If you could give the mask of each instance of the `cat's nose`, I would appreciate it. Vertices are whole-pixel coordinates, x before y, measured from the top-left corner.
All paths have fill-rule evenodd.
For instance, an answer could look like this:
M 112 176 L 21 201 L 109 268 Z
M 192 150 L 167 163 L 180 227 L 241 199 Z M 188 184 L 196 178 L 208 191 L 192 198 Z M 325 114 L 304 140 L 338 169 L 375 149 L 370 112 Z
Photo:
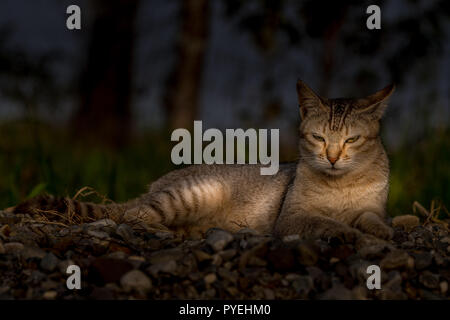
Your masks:
M 330 163 L 334 165 L 335 163 L 338 159 L 337 157 L 331 157 L 327 156 L 327 160 L 328 159 Z

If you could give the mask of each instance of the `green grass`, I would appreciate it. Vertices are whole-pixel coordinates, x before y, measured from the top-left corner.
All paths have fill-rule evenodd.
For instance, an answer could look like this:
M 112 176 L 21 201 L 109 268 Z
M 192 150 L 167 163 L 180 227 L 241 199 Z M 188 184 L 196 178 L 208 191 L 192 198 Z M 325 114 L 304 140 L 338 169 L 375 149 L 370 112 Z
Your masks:
M 413 201 L 417 201 L 422 204 L 425 208 L 430 208 L 431 203 L 434 199 L 436 203 L 441 203 L 449 209 L 450 193 L 450 129 L 437 129 L 429 131 L 418 141 L 403 146 L 398 150 L 389 154 L 391 168 L 389 202 L 388 203 L 388 211 L 390 215 L 395 215 L 412 213 L 412 205 Z
M 28 123 L 19 122 L 0 125 L 0 177 L 0 208 L 12 206 L 25 199 L 43 192 L 66 196 L 72 196 L 80 189 L 85 186 L 89 186 L 110 199 L 117 201 L 124 201 L 145 192 L 149 183 L 174 168 L 170 160 L 170 145 L 160 143 L 167 140 L 160 137 L 158 133 L 148 132 L 142 137 L 137 138 L 126 148 L 119 153 L 100 147 L 84 146 L 79 143 L 72 142 L 64 130 L 51 128 L 38 123 L 36 130 Z
M 45 192 L 56 195 L 73 196 L 81 187 L 89 186 L 113 201 L 125 201 L 146 191 L 148 184 L 175 167 L 170 160 L 170 150 L 173 145 L 166 134 L 148 131 L 137 137 L 133 141 L 126 149 L 116 152 L 103 148 L 83 145 L 72 141 L 64 129 L 56 129 L 43 124 L 28 122 L 10 122 L 0 125 L 0 191 L 0 209 L 12 206 L 27 198 Z M 440 201 L 449 209 L 450 191 L 450 129 L 431 131 L 419 141 L 404 146 L 393 152 L 389 152 L 391 166 L 390 187 L 388 209 L 389 215 L 394 215 L 412 213 L 412 203 L 416 200 L 428 209 L 433 199 Z

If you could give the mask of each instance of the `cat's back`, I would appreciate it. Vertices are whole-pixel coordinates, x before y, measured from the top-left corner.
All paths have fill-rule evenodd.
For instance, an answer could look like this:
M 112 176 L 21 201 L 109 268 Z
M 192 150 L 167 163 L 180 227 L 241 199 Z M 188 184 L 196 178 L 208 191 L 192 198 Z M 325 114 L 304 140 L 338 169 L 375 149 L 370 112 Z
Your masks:
M 241 192 L 245 190 L 241 188 L 260 188 L 266 185 L 284 185 L 295 173 L 297 163 L 291 162 L 289 163 L 283 163 L 279 165 L 279 169 L 277 173 L 273 175 L 262 175 L 260 169 L 265 166 L 258 164 L 253 165 L 249 164 L 215 164 L 209 165 L 207 164 L 193 165 L 180 169 L 173 170 L 152 183 L 149 191 L 154 191 L 158 189 L 175 185 L 183 182 L 204 183 L 216 181 L 217 183 L 228 185 L 230 188 L 234 186 L 239 187 Z

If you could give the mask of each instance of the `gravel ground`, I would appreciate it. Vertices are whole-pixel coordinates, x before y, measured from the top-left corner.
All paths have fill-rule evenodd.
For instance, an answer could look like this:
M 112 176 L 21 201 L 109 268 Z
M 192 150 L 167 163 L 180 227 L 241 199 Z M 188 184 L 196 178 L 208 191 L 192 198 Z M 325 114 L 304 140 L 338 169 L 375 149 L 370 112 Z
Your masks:
M 450 265 L 450 235 L 445 223 L 433 223 L 420 226 L 416 217 L 406 216 L 394 219 L 395 235 L 391 242 L 377 242 L 363 245 L 344 243 L 338 239 L 301 241 L 295 234 L 281 239 L 255 234 L 252 230 L 244 229 L 235 234 L 218 229 L 210 229 L 202 240 L 185 240 L 169 232 L 137 232 L 124 223 L 119 225 L 107 219 L 85 224 L 68 226 L 54 224 L 30 222 L 30 216 L 1 211 L 0 219 L 0 299 L 258 299 L 449 299 Z M 366 285 L 368 265 L 379 265 L 381 269 L 381 290 L 368 290 Z M 69 290 L 66 285 L 68 265 L 79 265 L 81 272 L 81 290 Z

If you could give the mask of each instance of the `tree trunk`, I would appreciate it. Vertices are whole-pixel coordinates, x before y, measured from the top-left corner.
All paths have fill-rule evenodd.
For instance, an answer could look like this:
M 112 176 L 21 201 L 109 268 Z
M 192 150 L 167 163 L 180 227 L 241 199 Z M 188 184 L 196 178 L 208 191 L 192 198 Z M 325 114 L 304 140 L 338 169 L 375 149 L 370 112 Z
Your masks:
M 87 59 L 87 64 L 81 76 L 81 103 L 72 120 L 72 126 L 75 135 L 84 138 L 89 138 L 89 141 L 101 142 L 111 147 L 120 148 L 127 143 L 130 135 L 131 123 L 132 68 L 135 32 L 135 21 L 138 4 L 138 0 L 96 0 L 94 4 L 95 13 Z
M 192 128 L 193 122 L 198 114 L 199 110 L 199 101 L 206 48 L 209 31 L 210 5 L 210 0 L 182 0 L 180 15 L 181 23 L 181 28 L 177 45 L 177 60 L 166 84 L 164 99 L 167 123 L 170 129 L 179 128 Z

